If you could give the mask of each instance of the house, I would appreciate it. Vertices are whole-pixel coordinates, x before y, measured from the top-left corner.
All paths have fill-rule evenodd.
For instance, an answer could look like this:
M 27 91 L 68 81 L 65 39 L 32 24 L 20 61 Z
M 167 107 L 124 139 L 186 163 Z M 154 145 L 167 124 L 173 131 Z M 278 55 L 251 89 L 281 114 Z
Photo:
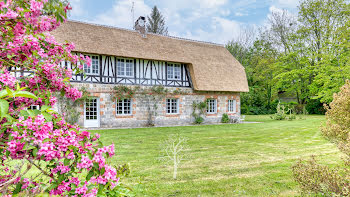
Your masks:
M 219 123 L 224 112 L 228 114 L 234 119 L 239 120 L 240 114 L 240 92 L 248 92 L 248 86 L 245 71 L 241 64 L 221 45 L 167 36 L 145 33 L 144 28 L 144 22 L 141 17 L 136 23 L 137 31 L 73 21 L 69 21 L 63 24 L 52 33 L 59 42 L 67 41 L 76 44 L 75 52 L 90 56 L 92 63 L 91 67 L 84 67 L 85 74 L 74 75 L 71 81 L 76 87 L 85 87 L 93 97 L 85 101 L 84 105 L 79 108 L 82 115 L 78 123 L 85 127 L 138 127 L 147 125 L 153 112 L 153 120 L 155 125 L 188 125 L 193 123 L 193 102 L 207 102 L 207 109 L 203 117 L 205 123 Z M 144 98 L 136 94 L 132 97 L 118 100 L 112 98 L 114 87 L 122 85 L 132 88 L 136 86 L 145 89 L 157 86 L 161 86 L 172 93 L 167 93 L 154 104 L 152 112 L 149 105 Z M 69 62 L 64 62 L 65 66 L 69 66 Z

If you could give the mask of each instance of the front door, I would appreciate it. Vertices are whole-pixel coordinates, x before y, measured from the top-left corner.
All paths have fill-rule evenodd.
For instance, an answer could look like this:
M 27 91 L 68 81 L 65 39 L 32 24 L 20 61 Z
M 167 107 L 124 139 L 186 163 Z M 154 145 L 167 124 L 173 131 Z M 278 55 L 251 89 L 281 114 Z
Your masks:
M 100 112 L 99 105 L 99 100 L 100 99 L 96 98 L 85 99 L 84 110 L 84 127 L 88 128 L 93 127 L 99 127 L 100 125 L 100 120 L 99 122 L 100 117 L 99 116 Z

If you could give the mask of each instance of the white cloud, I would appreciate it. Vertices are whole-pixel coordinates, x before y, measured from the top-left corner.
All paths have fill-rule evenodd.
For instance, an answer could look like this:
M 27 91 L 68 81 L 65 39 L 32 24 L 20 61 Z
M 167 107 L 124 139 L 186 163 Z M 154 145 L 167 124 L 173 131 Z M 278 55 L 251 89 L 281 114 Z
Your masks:
M 131 29 L 133 25 L 131 8 L 134 1 L 135 7 L 134 21 L 140 16 L 146 16 L 150 14 L 152 6 L 156 4 L 158 8 L 164 16 L 168 30 L 170 35 L 192 39 L 219 43 L 224 44 L 235 37 L 239 36 L 241 29 L 252 24 L 243 24 L 234 19 L 249 18 L 255 10 L 270 8 L 269 11 L 277 11 L 287 7 L 296 7 L 298 0 L 234 0 L 180 0 L 170 1 L 148 0 L 146 5 L 145 0 L 114 0 L 113 6 L 105 12 L 97 15 L 90 21 L 94 23 L 110 25 L 125 28 Z M 80 2 L 85 0 L 71 0 L 79 5 Z M 261 18 L 257 19 L 260 24 Z M 80 12 L 78 7 L 77 15 Z
M 87 13 L 86 12 L 82 7 L 82 1 L 80 0 L 69 0 L 69 2 L 72 8 L 71 13 L 70 11 L 71 16 L 76 17 L 82 16 Z
M 277 0 L 276 4 L 278 4 L 275 6 L 283 8 L 288 8 L 292 9 L 296 8 L 299 4 L 299 0 Z
M 223 5 L 227 3 L 227 0 L 197 0 L 197 2 L 201 7 L 208 8 L 215 8 Z
M 131 10 L 132 8 L 132 2 L 134 2 L 134 16 L 135 16 L 134 20 L 135 20 L 140 16 L 144 16 L 148 15 L 151 11 L 151 8 L 145 4 L 143 0 L 119 0 L 121 1 L 116 1 L 111 10 L 108 11 L 97 16 L 92 22 L 100 24 L 110 25 L 119 27 L 132 29 L 133 25 L 133 23 L 132 18 L 133 18 Z
M 199 40 L 212 42 L 221 44 L 225 44 L 229 41 L 238 36 L 241 30 L 241 26 L 242 26 L 239 22 L 219 17 L 213 17 L 210 23 L 207 28 L 199 28 L 189 31 L 189 30 L 182 34 L 180 34 L 173 32 L 177 36 L 183 37 L 195 40 Z

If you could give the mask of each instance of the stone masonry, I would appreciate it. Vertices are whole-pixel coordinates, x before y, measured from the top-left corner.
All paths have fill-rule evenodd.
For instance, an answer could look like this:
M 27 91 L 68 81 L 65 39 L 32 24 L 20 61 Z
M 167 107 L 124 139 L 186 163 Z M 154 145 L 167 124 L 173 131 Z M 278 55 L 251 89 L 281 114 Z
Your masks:
M 226 113 L 234 120 L 239 121 L 240 117 L 240 94 L 236 92 L 200 92 L 194 91 L 190 88 L 177 88 L 165 87 L 171 91 L 176 89 L 181 91 L 181 95 L 168 95 L 158 103 L 157 115 L 155 119 L 155 126 L 165 126 L 188 125 L 193 124 L 194 119 L 192 116 L 193 107 L 192 106 L 193 102 L 202 102 L 209 98 L 217 99 L 217 114 L 204 114 L 204 124 L 209 124 L 220 123 L 222 115 Z M 100 128 L 141 127 L 147 126 L 148 118 L 148 112 L 146 102 L 136 94 L 132 99 L 132 114 L 124 116 L 116 115 L 116 101 L 111 99 L 111 95 L 114 85 L 104 84 L 80 83 L 71 83 L 76 87 L 80 88 L 84 86 L 91 96 L 97 97 L 101 100 L 99 104 L 100 110 Z M 166 98 L 179 98 L 179 114 L 170 115 L 166 114 L 166 104 L 165 102 Z M 235 99 L 237 104 L 236 109 L 236 113 L 229 113 L 227 108 L 229 99 Z M 81 114 L 78 123 L 79 125 L 84 126 L 84 111 L 82 104 L 78 110 Z M 146 86 L 141 88 L 147 88 Z

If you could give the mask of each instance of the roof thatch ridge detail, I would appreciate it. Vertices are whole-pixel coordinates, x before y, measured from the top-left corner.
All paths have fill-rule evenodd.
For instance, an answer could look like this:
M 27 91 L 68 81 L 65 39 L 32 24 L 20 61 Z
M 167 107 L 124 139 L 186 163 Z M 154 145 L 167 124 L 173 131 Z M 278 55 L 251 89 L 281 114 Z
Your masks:
M 210 44 L 208 45 L 220 46 L 224 47 L 226 45 L 217 43 L 212 42 L 196 40 L 185 38 L 173 36 L 168 35 L 154 34 L 156 33 L 147 32 L 147 34 L 164 37 L 180 40 L 188 41 L 197 43 Z M 133 32 L 138 32 L 135 30 L 128 29 L 126 28 L 118 27 L 110 25 L 106 25 L 94 23 L 82 21 L 70 19 L 67 21 L 73 22 L 85 24 L 90 25 L 98 26 L 103 27 L 116 29 L 128 31 Z

